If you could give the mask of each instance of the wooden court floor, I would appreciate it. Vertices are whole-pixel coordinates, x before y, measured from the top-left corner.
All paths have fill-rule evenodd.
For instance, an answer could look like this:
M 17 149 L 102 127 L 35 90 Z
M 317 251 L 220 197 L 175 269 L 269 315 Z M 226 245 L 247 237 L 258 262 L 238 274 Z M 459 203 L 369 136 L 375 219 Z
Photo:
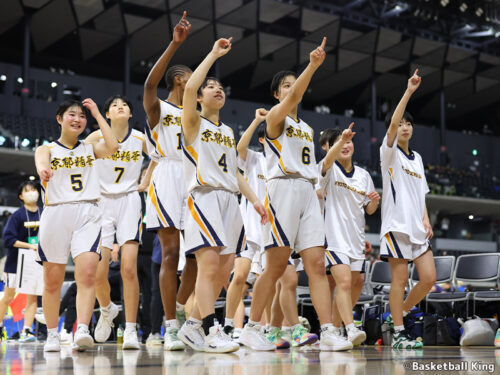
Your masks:
M 256 352 L 243 348 L 232 354 L 211 354 L 188 351 L 180 352 L 165 352 L 161 346 L 153 347 L 142 346 L 141 351 L 124 351 L 115 344 L 96 345 L 93 350 L 81 353 L 72 351 L 70 346 L 63 346 L 61 353 L 43 353 L 43 343 L 25 344 L 21 345 L 14 342 L 3 342 L 0 347 L 0 374 L 10 375 L 14 374 L 85 375 L 109 375 L 114 374 L 137 375 L 162 374 L 183 375 L 286 375 L 290 374 L 349 375 L 423 374 L 427 375 L 442 374 L 456 375 L 461 374 L 500 374 L 500 350 L 493 347 L 428 347 L 418 351 L 397 351 L 387 347 L 361 346 L 349 352 L 320 352 L 313 346 L 304 348 L 271 352 Z

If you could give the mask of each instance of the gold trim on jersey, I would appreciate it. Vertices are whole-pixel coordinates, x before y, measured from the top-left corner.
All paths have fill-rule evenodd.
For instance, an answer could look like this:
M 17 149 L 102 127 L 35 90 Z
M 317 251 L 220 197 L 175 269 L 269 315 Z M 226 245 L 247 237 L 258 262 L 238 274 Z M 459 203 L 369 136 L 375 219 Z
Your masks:
M 206 184 L 203 180 L 200 173 L 199 174 L 198 161 L 198 155 L 194 148 L 191 146 L 185 146 L 185 149 L 194 160 L 196 164 L 196 173 L 198 178 L 198 182 L 202 185 L 206 185 Z
M 164 152 L 162 150 L 159 144 L 158 139 L 158 135 L 154 129 L 150 132 L 152 132 L 152 136 L 156 143 L 156 147 L 161 156 L 165 157 L 166 156 Z

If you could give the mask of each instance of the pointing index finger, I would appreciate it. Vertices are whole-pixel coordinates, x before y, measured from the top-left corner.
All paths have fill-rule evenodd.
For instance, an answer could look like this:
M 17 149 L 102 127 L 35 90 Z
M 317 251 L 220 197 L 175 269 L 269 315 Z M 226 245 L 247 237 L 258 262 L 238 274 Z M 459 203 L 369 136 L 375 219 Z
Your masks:
M 325 37 L 324 36 L 322 42 L 320 46 L 323 50 L 325 48 L 326 44 L 326 42 L 327 38 Z
M 352 122 L 349 126 L 349 130 L 353 130 L 352 129 L 354 125 L 354 122 Z

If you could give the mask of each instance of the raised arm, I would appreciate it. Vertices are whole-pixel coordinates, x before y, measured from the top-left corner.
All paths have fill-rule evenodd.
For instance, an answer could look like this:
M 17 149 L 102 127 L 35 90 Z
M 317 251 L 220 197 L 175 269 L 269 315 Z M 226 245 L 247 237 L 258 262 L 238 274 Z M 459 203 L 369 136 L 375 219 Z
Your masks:
M 328 170 L 338 158 L 340 155 L 342 148 L 346 142 L 351 141 L 353 137 L 356 133 L 352 131 L 352 127 L 354 126 L 354 122 L 352 122 L 347 129 L 344 130 L 340 138 L 329 150 L 327 154 L 323 160 L 322 166 L 321 175 L 324 176 Z
M 99 126 L 101 132 L 104 139 L 104 143 L 93 143 L 93 147 L 94 153 L 96 158 L 105 158 L 110 156 L 118 150 L 119 146 L 118 142 L 116 138 L 113 134 L 111 129 L 107 122 L 102 115 L 99 110 L 96 103 L 92 99 L 88 98 L 82 101 L 82 103 L 90 112 L 97 122 Z
M 232 38 L 226 39 L 223 38 L 216 41 L 210 53 L 205 58 L 192 74 L 186 84 L 183 97 L 183 108 L 181 118 L 182 128 L 184 137 L 188 145 L 193 142 L 198 133 L 200 124 L 200 116 L 196 109 L 197 107 L 197 91 L 201 86 L 211 67 L 217 59 L 230 51 Z
M 158 123 L 160 115 L 160 104 L 157 92 L 158 86 L 162 79 L 172 58 L 179 47 L 185 40 L 190 30 L 191 25 L 186 18 L 187 14 L 185 10 L 181 19 L 174 29 L 173 38 L 167 48 L 157 61 L 151 70 L 145 82 L 144 86 L 143 105 L 147 115 L 149 126 L 153 127 Z
M 418 88 L 421 82 L 421 78 L 418 74 L 418 69 L 416 69 L 412 77 L 408 81 L 408 85 L 406 90 L 396 108 L 391 119 L 391 123 L 387 131 L 387 146 L 392 147 L 396 138 L 399 125 L 400 122 L 403 117 L 407 105 L 409 100 L 412 95 Z
M 94 144 L 99 142 L 100 135 L 98 130 L 95 131 L 88 135 L 86 139 L 85 138 L 85 143 L 90 144 Z
M 324 49 L 326 42 L 326 37 L 324 37 L 321 45 L 310 53 L 310 62 L 304 71 L 300 75 L 290 89 L 289 93 L 283 101 L 273 107 L 269 112 L 266 120 L 267 126 L 266 130 L 269 137 L 274 138 L 280 136 L 283 131 L 284 122 L 283 122 L 286 117 L 301 101 L 314 73 L 324 61 L 326 56 Z
M 268 111 L 262 108 L 256 110 L 254 119 L 250 125 L 241 137 L 237 145 L 237 151 L 240 158 L 244 161 L 246 160 L 248 145 L 249 145 L 253 135 L 258 126 L 264 121 L 265 121 Z
M 50 166 L 50 149 L 47 145 L 42 145 L 37 148 L 35 154 L 35 163 L 38 175 L 39 175 L 42 182 L 48 182 L 52 176 L 53 172 Z
M 263 225 L 267 223 L 269 219 L 267 211 L 256 195 L 253 191 L 248 184 L 245 179 L 239 171 L 237 171 L 237 176 L 238 184 L 241 194 L 251 203 L 252 203 L 254 208 L 261 217 L 261 224 Z

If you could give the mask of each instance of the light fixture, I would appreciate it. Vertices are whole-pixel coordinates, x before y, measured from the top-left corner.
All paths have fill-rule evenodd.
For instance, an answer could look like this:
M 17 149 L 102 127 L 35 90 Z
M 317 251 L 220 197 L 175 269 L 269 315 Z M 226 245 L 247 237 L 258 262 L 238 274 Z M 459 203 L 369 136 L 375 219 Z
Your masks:
M 467 10 L 468 6 L 464 1 L 459 7 L 459 8 L 461 12 L 465 12 Z
M 21 142 L 21 146 L 26 148 L 27 147 L 30 145 L 30 140 L 26 138 L 24 138 Z
M 473 220 L 474 219 L 474 215 L 470 215 L 468 216 L 469 220 Z
M 0 135 L 0 146 L 3 146 L 5 143 L 6 142 L 6 138 L 4 136 Z
M 442 7 L 446 7 L 449 3 L 449 0 L 441 0 L 440 3 Z
M 18 77 L 17 80 L 18 83 L 21 84 L 23 83 L 23 78 L 22 77 Z
M 47 140 L 43 140 L 42 145 L 48 145 L 50 142 Z
M 32 181 L 36 180 L 35 179 L 35 176 L 29 176 L 29 180 Z
M 58 84 L 56 82 L 52 82 L 51 85 L 52 89 L 53 88 L 57 87 Z
M 0 77 L 0 81 L 6 81 L 7 77 L 6 75 L 1 75 Z
M 477 17 L 481 17 L 482 16 L 484 12 L 482 8 L 480 7 L 478 7 L 475 12 L 475 13 Z

